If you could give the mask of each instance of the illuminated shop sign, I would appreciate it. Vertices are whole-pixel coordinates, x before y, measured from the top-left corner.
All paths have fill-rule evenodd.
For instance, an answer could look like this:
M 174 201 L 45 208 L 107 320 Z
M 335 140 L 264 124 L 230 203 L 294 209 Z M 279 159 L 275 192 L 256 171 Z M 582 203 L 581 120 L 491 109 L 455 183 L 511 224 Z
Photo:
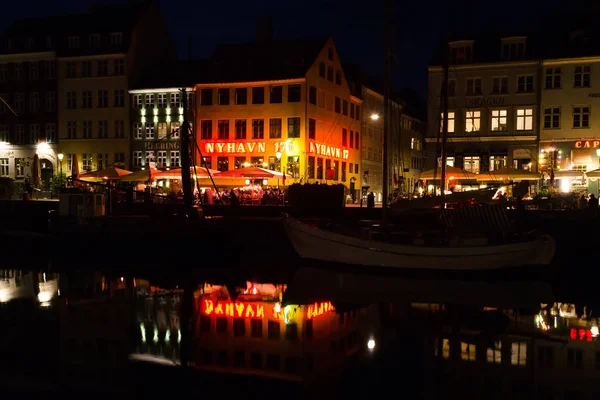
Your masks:
M 267 142 L 253 142 L 241 141 L 239 142 L 213 142 L 205 143 L 204 148 L 206 154 L 226 154 L 265 153 L 267 149 Z M 281 152 L 292 153 L 294 152 L 293 142 L 288 140 L 283 142 L 277 142 L 273 143 L 273 153 Z
M 309 305 L 307 308 L 307 319 L 310 319 L 309 320 L 322 315 L 326 313 L 335 311 L 335 309 L 331 303 L 332 302 L 324 302 L 320 303 L 316 303 L 313 305 Z
M 591 330 L 585 329 L 578 329 L 572 328 L 570 331 L 570 337 L 572 340 L 585 341 L 591 342 L 593 339 L 593 334 Z
M 594 140 L 592 141 L 586 140 L 584 141 L 579 141 L 575 142 L 575 148 L 599 148 L 600 146 L 600 140 Z
M 216 301 L 206 299 L 201 302 L 201 315 L 214 315 L 218 316 L 242 318 L 253 319 L 264 319 L 264 306 L 255 304 L 226 301 Z
M 332 146 L 325 145 L 312 142 L 309 142 L 309 153 L 311 153 L 322 156 L 340 158 L 345 160 L 349 158 L 349 150 L 336 147 Z

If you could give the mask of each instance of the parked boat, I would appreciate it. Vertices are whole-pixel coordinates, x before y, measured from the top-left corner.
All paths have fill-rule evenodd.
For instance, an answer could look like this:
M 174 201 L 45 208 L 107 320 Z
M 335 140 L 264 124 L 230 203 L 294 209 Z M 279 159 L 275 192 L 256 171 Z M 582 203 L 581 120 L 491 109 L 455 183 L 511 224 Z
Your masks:
M 555 242 L 549 235 L 542 235 L 521 241 L 490 245 L 476 238 L 469 244 L 468 240 L 463 241 L 462 245 L 433 246 L 421 244 L 406 245 L 384 242 L 345 235 L 323 229 L 286 217 L 284 221 L 286 231 L 295 249 L 301 258 L 326 262 L 365 266 L 423 270 L 474 271 L 500 270 L 524 266 L 549 265 L 555 253 Z

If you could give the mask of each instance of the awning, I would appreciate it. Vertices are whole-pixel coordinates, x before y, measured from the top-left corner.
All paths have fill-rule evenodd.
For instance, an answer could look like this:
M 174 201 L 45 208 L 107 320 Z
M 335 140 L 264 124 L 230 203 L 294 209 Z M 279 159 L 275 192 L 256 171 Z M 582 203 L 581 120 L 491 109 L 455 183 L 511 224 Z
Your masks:
M 486 181 L 507 182 L 511 181 L 532 180 L 537 180 L 541 179 L 541 174 L 535 172 L 506 167 L 507 168 L 500 168 L 494 171 L 488 173 L 484 173 L 477 175 L 477 181 Z
M 567 170 L 558 170 L 553 172 L 556 179 L 557 178 L 577 177 L 581 177 L 585 174 L 584 173 L 583 171 Z
M 459 168 L 448 166 L 446 166 L 446 175 L 447 179 L 451 178 L 457 180 L 476 180 L 476 175 Z M 441 180 L 441 167 L 437 168 L 422 172 L 418 178 L 424 180 Z

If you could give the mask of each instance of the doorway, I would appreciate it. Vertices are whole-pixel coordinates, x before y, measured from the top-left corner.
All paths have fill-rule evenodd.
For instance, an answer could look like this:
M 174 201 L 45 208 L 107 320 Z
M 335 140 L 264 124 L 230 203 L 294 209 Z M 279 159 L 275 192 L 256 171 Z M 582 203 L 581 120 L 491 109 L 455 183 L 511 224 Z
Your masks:
M 40 159 L 40 167 L 42 186 L 42 190 L 46 191 L 50 190 L 50 185 L 54 174 L 53 163 L 47 159 Z

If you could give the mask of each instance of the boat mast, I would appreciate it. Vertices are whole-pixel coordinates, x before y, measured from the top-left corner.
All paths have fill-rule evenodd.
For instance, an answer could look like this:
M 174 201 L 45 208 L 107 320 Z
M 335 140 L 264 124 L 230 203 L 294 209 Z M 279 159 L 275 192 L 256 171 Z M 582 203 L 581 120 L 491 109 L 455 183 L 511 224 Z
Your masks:
M 443 115 L 442 130 L 441 155 L 441 180 L 440 187 L 442 198 L 445 194 L 447 181 L 446 176 L 447 142 L 448 126 L 448 93 L 449 59 L 448 44 L 446 40 L 444 41 L 443 64 L 443 70 L 442 93 Z
M 390 19 L 393 12 L 393 4 L 392 0 L 386 0 L 385 5 L 385 21 L 384 44 L 385 50 L 384 69 L 384 119 L 383 124 L 382 151 L 383 155 L 382 159 L 383 169 L 382 205 L 381 220 L 381 227 L 386 229 L 388 220 L 389 175 L 388 154 L 388 141 L 389 129 L 392 115 L 390 111 L 390 96 L 392 81 L 391 67 L 392 47 L 392 43 Z
M 185 88 L 180 89 L 181 103 L 184 111 L 183 116 L 183 121 L 180 130 L 180 140 L 181 162 L 181 169 L 183 192 L 183 199 L 186 213 L 189 213 L 192 207 L 193 203 L 192 187 L 190 167 L 190 128 L 187 116 L 188 111 L 187 96 Z

